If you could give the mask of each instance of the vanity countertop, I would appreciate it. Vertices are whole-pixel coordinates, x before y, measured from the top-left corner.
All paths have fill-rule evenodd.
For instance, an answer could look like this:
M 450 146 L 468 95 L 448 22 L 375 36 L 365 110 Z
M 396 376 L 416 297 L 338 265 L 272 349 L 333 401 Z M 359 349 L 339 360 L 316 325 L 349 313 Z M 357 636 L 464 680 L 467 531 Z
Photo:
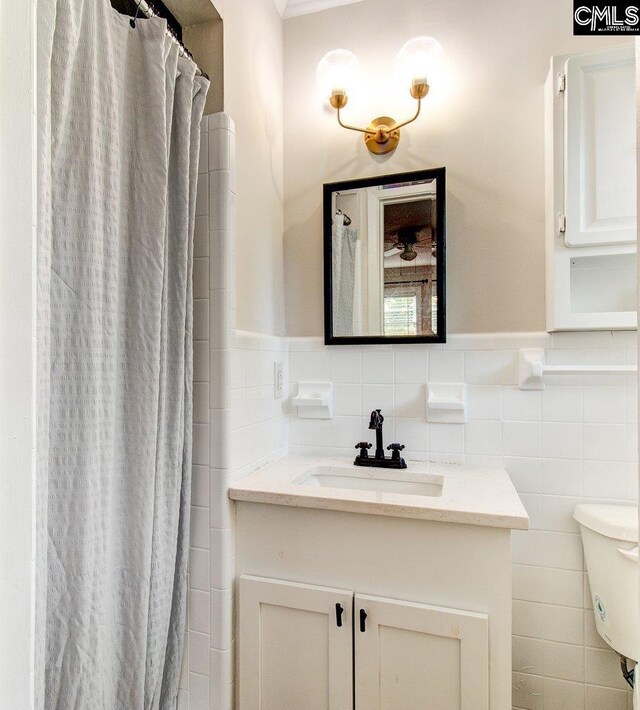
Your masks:
M 407 469 L 401 470 L 355 467 L 349 459 L 316 456 L 291 455 L 255 471 L 231 486 L 228 494 L 232 500 L 398 517 L 511 529 L 529 529 L 529 517 L 505 469 L 451 464 L 441 464 L 409 461 Z M 325 482 L 321 485 L 309 485 L 313 471 L 326 476 L 325 481 L 340 480 L 342 475 L 355 483 L 351 486 L 332 487 Z M 439 494 L 418 494 L 397 491 L 404 485 L 409 490 L 433 487 L 440 490 Z M 367 490 L 371 485 L 375 486 L 389 483 L 390 490 Z M 363 483 L 363 488 L 358 488 L 358 480 Z

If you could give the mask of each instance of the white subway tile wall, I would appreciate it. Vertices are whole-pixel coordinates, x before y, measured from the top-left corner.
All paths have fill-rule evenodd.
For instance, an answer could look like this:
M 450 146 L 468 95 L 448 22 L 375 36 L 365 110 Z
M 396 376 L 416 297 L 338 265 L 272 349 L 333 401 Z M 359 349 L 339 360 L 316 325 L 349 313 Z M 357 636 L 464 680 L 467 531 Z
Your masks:
M 234 508 L 228 498 L 229 483 L 266 462 L 285 455 L 288 449 L 287 388 L 288 344 L 285 339 L 235 332 L 235 142 L 233 122 L 224 113 L 204 117 L 202 125 L 197 208 L 194 244 L 194 444 L 189 577 L 188 627 L 178 710 L 232 710 L 234 694 L 233 673 L 234 643 Z M 274 399 L 274 364 L 281 361 L 285 372 L 284 398 Z
M 450 336 L 448 345 L 326 348 L 316 337 L 287 339 L 235 331 L 235 143 L 233 122 L 223 113 L 203 119 L 194 254 L 194 442 L 188 628 L 178 710 L 232 710 L 234 695 L 234 515 L 227 494 L 229 483 L 292 451 L 353 456 L 355 443 L 368 435 L 368 413 L 380 407 L 386 416 L 386 437 L 406 444 L 408 457 L 443 462 L 506 467 L 531 517 L 531 531 L 513 533 L 513 708 L 519 710 L 631 710 L 631 699 L 618 668 L 617 660 L 595 631 L 578 530 L 570 515 L 577 501 L 637 501 L 637 390 L 634 376 L 552 376 L 543 392 L 521 392 L 517 387 L 517 349 L 525 347 L 545 347 L 549 364 L 635 363 L 636 333 L 522 333 Z M 429 382 L 466 382 L 468 387 L 468 422 L 462 426 L 426 422 L 425 384 Z M 333 420 L 300 420 L 289 402 L 299 380 L 329 380 L 334 386 Z M 274 362 L 283 363 L 286 384 L 283 399 L 274 398 Z
M 620 673 L 617 657 L 602 641 L 595 630 L 578 526 L 571 516 L 577 502 L 636 502 L 638 494 L 636 415 L 637 391 L 635 375 L 548 376 L 544 391 L 520 391 L 517 386 L 517 356 L 520 347 L 545 347 L 549 363 L 630 363 L 636 361 L 636 333 L 596 333 L 453 335 L 445 346 L 397 346 L 325 347 L 319 338 L 290 339 L 290 388 L 295 393 L 298 379 L 328 380 L 334 383 L 334 415 L 332 420 L 300 420 L 292 410 L 289 437 L 292 451 L 353 456 L 355 442 L 368 437 L 368 415 L 373 408 L 381 408 L 385 417 L 385 440 L 405 443 L 407 458 L 506 467 L 531 517 L 531 530 L 513 532 L 513 707 L 519 710 L 631 710 L 631 696 Z M 430 423 L 426 420 L 425 383 L 430 382 L 466 382 L 468 386 L 468 422 L 462 425 Z
M 237 480 L 256 468 L 286 455 L 288 451 L 288 360 L 289 360 L 287 339 L 238 331 L 233 331 L 232 336 L 231 396 L 231 412 L 229 453 L 231 482 Z M 275 362 L 283 363 L 285 388 L 282 398 L 275 399 Z
M 180 688 L 178 710 L 231 710 L 232 681 L 230 668 L 213 659 L 232 658 L 233 535 L 231 506 L 227 497 L 229 474 L 228 442 L 231 419 L 231 292 L 233 288 L 234 221 L 230 216 L 234 203 L 235 177 L 234 124 L 224 113 L 204 117 L 201 127 L 201 143 L 194 242 L 193 290 L 194 298 L 194 380 L 193 469 L 191 511 L 191 534 L 189 564 L 188 626 Z

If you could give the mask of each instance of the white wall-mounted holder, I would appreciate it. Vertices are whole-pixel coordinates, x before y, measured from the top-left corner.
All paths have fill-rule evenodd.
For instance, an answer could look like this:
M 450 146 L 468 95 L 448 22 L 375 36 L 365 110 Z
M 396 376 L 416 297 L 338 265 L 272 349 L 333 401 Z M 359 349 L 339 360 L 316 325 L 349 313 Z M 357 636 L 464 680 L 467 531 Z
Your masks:
M 298 394 L 292 400 L 292 405 L 298 408 L 298 414 L 299 418 L 321 419 L 332 419 L 332 383 L 324 382 L 298 382 Z
M 466 412 L 467 390 L 466 384 L 460 383 L 429 383 L 427 386 L 427 417 L 428 421 L 440 423 L 465 423 L 466 419 Z
M 523 390 L 543 390 L 545 385 L 544 376 L 549 374 L 564 375 L 571 375 L 624 374 L 637 372 L 637 366 L 633 365 L 546 365 L 545 349 L 520 349 L 519 354 L 519 387 Z
M 545 349 L 534 348 L 536 349 L 521 349 L 519 352 L 519 388 L 522 390 L 539 390 L 544 389 L 544 381 L 543 377 L 546 363 Z

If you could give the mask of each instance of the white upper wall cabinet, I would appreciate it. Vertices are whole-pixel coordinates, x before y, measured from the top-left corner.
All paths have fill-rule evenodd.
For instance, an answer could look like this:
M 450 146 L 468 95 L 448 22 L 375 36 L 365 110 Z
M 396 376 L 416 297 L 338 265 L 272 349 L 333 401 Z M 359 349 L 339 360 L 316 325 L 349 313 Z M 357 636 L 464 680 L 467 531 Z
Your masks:
M 585 54 L 553 57 L 546 87 L 546 180 L 547 330 L 634 329 L 637 321 L 635 71 L 634 47 L 631 41 L 628 46 Z
M 566 62 L 565 98 L 566 106 L 565 134 L 566 150 L 566 222 L 565 243 L 569 246 L 586 246 L 636 243 L 635 65 L 633 48 L 618 49 L 570 57 Z

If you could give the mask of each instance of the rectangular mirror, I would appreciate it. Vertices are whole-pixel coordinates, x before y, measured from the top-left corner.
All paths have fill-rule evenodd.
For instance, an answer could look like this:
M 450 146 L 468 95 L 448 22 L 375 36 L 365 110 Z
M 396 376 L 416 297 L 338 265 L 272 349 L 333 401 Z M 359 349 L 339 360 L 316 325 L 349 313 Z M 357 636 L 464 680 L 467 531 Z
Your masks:
M 324 184 L 324 252 L 325 344 L 417 343 L 446 341 L 445 320 L 445 167 L 428 170 Z

